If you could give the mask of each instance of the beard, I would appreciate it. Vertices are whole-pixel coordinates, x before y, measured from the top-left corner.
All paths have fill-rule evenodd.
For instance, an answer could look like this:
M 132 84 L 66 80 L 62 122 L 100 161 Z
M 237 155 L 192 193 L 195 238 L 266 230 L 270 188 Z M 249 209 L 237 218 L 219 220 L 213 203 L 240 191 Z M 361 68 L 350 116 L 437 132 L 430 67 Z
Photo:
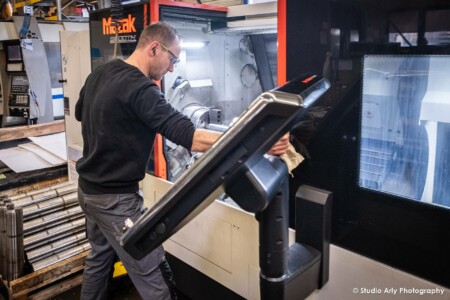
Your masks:
M 164 75 L 165 74 L 162 74 L 154 72 L 149 72 L 147 76 L 150 79 L 154 81 L 158 81 L 163 79 Z

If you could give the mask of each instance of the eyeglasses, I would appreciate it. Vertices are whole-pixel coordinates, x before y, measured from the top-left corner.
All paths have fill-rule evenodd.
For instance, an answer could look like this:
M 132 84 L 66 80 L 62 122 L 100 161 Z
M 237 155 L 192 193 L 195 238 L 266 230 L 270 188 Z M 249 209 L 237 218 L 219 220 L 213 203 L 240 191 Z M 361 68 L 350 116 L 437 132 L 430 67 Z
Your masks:
M 167 51 L 168 51 L 171 56 L 170 61 L 172 65 L 175 65 L 179 63 L 180 61 L 180 59 L 171 51 L 163 44 L 159 42 L 160 45 Z

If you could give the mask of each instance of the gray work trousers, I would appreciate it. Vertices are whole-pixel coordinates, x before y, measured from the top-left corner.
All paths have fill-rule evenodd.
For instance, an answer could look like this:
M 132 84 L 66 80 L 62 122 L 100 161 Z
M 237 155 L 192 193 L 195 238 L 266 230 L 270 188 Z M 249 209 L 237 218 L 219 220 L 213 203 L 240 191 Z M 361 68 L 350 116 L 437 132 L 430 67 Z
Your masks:
M 164 257 L 164 250 L 162 245 L 138 261 L 131 256 L 120 246 L 120 239 L 125 230 L 125 219 L 130 218 L 134 223 L 143 212 L 143 199 L 138 193 L 128 194 L 111 194 L 93 195 L 85 194 L 79 187 L 78 192 L 78 199 L 81 207 L 85 214 L 87 237 L 91 245 L 91 251 L 86 258 L 81 295 L 81 300 L 94 299 L 99 300 L 108 298 L 108 287 L 111 276 L 111 272 L 116 254 L 122 262 L 129 276 L 140 295 L 145 300 L 176 299 L 175 286 L 170 268 Z

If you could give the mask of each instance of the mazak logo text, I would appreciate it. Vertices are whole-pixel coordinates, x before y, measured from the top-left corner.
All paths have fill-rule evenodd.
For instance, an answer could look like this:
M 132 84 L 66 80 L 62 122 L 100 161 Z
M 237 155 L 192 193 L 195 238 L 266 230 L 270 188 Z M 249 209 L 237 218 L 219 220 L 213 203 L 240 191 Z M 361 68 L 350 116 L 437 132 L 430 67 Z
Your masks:
M 113 25 L 112 19 L 111 17 L 102 19 L 103 34 L 106 35 L 115 34 L 117 28 L 117 33 L 132 33 L 136 32 L 135 25 L 134 27 L 135 17 L 128 13 L 128 17 L 123 19 L 119 21 L 119 25 L 116 27 L 114 23 Z

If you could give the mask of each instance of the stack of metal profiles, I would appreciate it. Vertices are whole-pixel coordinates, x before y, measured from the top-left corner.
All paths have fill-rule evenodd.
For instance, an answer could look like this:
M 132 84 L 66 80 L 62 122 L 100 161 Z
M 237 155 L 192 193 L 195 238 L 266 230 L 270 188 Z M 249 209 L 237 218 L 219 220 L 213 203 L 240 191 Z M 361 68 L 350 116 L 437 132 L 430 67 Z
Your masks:
M 2 199 L 0 202 L 0 256 L 1 262 L 0 267 L 2 278 L 6 279 L 11 278 L 17 278 L 19 275 L 19 269 L 23 268 L 24 255 L 23 246 L 23 233 L 21 224 L 23 215 L 22 214 L 22 208 L 16 208 L 14 204 L 8 199 Z
M 90 249 L 85 233 L 85 224 L 84 215 L 78 203 L 77 194 L 77 185 L 71 182 L 66 182 L 48 188 L 0 199 L 0 234 L 1 274 L 3 279 L 9 281 L 19 278 L 23 273 L 25 259 L 29 262 L 35 271 L 51 265 Z

